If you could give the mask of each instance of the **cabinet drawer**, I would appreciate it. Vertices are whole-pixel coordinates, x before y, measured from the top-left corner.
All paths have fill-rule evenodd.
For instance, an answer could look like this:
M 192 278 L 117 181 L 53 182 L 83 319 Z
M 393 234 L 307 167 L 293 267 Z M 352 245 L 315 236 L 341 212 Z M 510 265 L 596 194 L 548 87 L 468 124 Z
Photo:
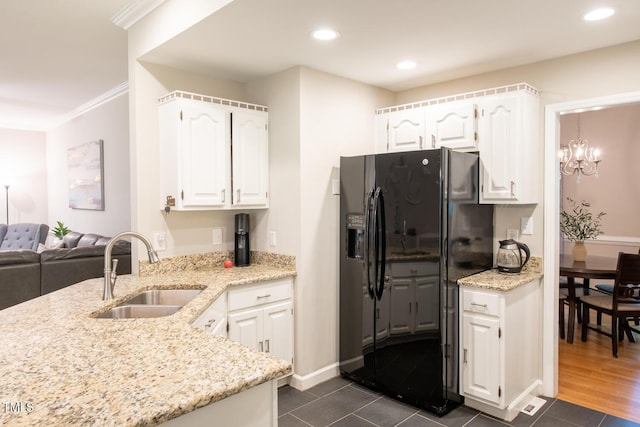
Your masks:
M 483 291 L 463 289 L 463 310 L 471 312 L 496 316 L 500 316 L 500 307 L 501 299 L 500 295 Z
M 436 262 L 410 262 L 404 263 L 393 263 L 391 269 L 391 273 L 393 277 L 403 277 L 422 276 L 437 275 L 439 272 L 439 264 Z
M 292 292 L 291 279 L 281 280 L 261 283 L 229 291 L 228 296 L 228 311 L 237 310 L 284 300 L 292 298 Z

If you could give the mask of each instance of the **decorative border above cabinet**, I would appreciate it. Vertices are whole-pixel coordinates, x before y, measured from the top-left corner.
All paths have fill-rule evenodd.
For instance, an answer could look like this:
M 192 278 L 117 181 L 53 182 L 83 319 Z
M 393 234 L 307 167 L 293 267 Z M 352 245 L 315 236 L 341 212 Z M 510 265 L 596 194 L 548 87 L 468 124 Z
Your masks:
M 174 211 L 245 209 L 268 209 L 268 179 L 269 175 L 268 142 L 268 110 L 266 106 L 180 91 L 174 91 L 158 99 L 160 162 L 160 203 L 165 212 Z
M 376 153 L 434 149 L 446 147 L 456 150 L 478 152 L 480 160 L 480 203 L 493 204 L 534 204 L 538 202 L 539 163 L 541 159 L 540 125 L 541 121 L 539 90 L 526 83 L 518 83 L 512 85 L 497 87 L 384 108 L 376 109 Z

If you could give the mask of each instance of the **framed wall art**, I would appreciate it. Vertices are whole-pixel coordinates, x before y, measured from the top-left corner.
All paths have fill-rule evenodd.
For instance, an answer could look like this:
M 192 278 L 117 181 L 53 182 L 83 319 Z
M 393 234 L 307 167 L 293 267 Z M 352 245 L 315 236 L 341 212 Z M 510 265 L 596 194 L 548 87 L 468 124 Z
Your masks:
M 104 184 L 103 180 L 104 176 L 103 155 L 103 140 L 97 140 L 68 149 L 69 205 L 70 208 L 76 209 L 99 210 L 104 210 Z

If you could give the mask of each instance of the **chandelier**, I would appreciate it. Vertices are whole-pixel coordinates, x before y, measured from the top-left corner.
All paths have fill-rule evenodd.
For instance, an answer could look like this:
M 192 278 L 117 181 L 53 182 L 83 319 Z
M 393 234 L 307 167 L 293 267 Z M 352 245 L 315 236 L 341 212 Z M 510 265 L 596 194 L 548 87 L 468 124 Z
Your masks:
M 560 160 L 560 170 L 562 174 L 567 175 L 577 174 L 578 182 L 581 174 L 587 176 L 594 175 L 598 178 L 598 166 L 600 162 L 600 150 L 589 146 L 588 140 L 580 138 L 580 115 L 578 115 L 577 124 L 577 138 L 571 140 L 565 145 L 561 145 L 559 154 Z

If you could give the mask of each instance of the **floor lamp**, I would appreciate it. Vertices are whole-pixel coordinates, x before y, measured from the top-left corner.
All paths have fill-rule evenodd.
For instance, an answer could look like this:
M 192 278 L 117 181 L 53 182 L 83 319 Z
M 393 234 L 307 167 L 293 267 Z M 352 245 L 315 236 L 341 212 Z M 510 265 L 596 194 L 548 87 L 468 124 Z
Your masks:
M 3 186 L 5 187 L 6 203 L 6 221 L 7 227 L 9 224 L 9 204 L 8 193 L 10 185 L 6 184 Z

